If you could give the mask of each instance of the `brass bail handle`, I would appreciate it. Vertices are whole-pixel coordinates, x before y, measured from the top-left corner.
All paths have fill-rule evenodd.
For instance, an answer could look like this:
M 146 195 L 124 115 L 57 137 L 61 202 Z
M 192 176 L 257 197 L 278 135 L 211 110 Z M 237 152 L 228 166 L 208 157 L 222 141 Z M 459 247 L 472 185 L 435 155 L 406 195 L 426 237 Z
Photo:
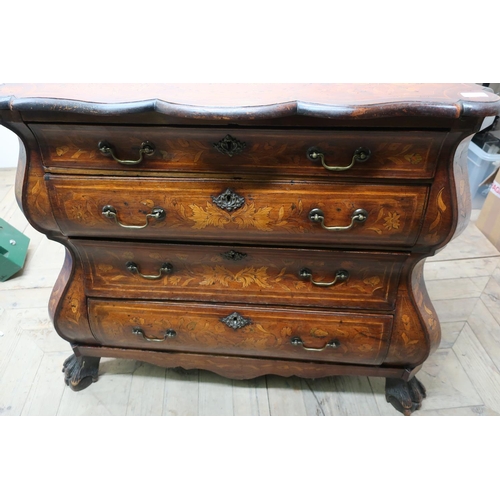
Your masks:
M 141 337 L 145 340 L 151 342 L 162 342 L 170 338 L 174 338 L 177 334 L 175 330 L 171 329 L 166 330 L 164 334 L 164 338 L 160 338 L 150 337 L 147 336 L 142 328 L 138 327 L 133 327 L 132 332 L 133 334 Z
M 344 282 L 348 280 L 349 276 L 348 271 L 344 270 L 338 270 L 335 275 L 335 279 L 330 282 L 318 282 L 313 279 L 311 270 L 307 268 L 302 268 L 299 273 L 299 276 L 303 278 L 309 278 L 310 282 L 314 285 L 318 286 L 327 287 L 334 286 L 335 284 Z
M 342 231 L 351 229 L 355 223 L 362 223 L 366 221 L 368 217 L 368 212 L 363 209 L 357 209 L 352 213 L 351 218 L 351 223 L 347 226 L 326 226 L 324 223 L 324 215 L 323 211 L 317 208 L 313 208 L 309 213 L 309 219 L 313 222 L 320 222 L 322 227 L 327 230 L 332 231 Z
M 141 273 L 138 268 L 137 264 L 133 262 L 126 262 L 126 266 L 129 271 L 135 274 L 137 274 L 141 277 L 145 279 L 152 280 L 156 280 L 161 278 L 163 274 L 169 274 L 173 272 L 173 268 L 172 264 L 168 263 L 163 263 L 161 266 L 157 275 L 146 275 Z
M 290 341 L 291 344 L 295 346 L 301 347 L 305 350 L 310 351 L 323 351 L 328 348 L 335 348 L 339 347 L 340 343 L 339 342 L 335 340 L 331 340 L 330 342 L 326 343 L 324 347 L 320 348 L 316 348 L 308 347 L 305 346 L 303 340 L 299 337 L 293 337 Z
M 160 221 L 166 218 L 166 213 L 164 209 L 158 207 L 153 209 L 150 214 L 146 214 L 146 223 L 140 226 L 136 225 L 127 225 L 122 223 L 118 220 L 117 211 L 112 205 L 107 205 L 102 208 L 102 215 L 110 219 L 114 219 L 117 224 L 123 228 L 130 229 L 142 229 L 146 228 L 149 224 L 150 219 L 154 219 Z
M 367 148 L 361 147 L 355 150 L 350 164 L 346 166 L 330 166 L 325 163 L 324 153 L 323 153 L 316 147 L 312 147 L 308 149 L 307 154 L 308 159 L 313 160 L 311 161 L 321 160 L 322 166 L 326 169 L 330 171 L 342 171 L 350 169 L 356 162 L 363 162 L 369 159 L 371 155 L 371 151 Z
M 98 148 L 101 153 L 105 156 L 111 156 L 114 160 L 120 164 L 130 166 L 136 165 L 142 162 L 144 155 L 149 156 L 153 155 L 155 151 L 155 146 L 151 142 L 147 141 L 143 142 L 139 150 L 139 159 L 135 160 L 122 160 L 116 157 L 114 150 L 114 146 L 108 142 L 103 140 L 98 143 Z

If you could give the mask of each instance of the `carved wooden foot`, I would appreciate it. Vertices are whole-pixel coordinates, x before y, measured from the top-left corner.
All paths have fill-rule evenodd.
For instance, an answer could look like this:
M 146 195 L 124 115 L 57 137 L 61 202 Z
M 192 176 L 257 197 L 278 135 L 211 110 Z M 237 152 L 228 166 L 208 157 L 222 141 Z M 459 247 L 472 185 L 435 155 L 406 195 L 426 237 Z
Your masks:
M 423 400 L 426 396 L 426 391 L 424 386 L 418 381 L 416 377 L 414 377 L 407 382 L 401 379 L 389 378 L 386 379 L 386 385 L 385 389 L 386 393 L 386 401 L 392 404 L 394 408 L 402 413 L 406 416 L 410 416 L 415 411 L 420 409 Z
M 65 383 L 74 391 L 80 391 L 88 387 L 92 382 L 96 382 L 98 379 L 98 370 L 100 358 L 96 357 L 81 356 L 77 356 L 73 354 L 64 361 L 63 368 Z

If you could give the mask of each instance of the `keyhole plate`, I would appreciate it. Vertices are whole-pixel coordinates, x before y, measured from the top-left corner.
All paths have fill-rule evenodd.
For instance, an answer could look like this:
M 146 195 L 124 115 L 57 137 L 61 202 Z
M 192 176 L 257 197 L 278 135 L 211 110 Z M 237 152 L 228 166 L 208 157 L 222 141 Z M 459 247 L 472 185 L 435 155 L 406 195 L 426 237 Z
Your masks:
M 223 139 L 218 142 L 213 144 L 216 150 L 223 154 L 230 156 L 228 157 L 233 157 L 234 155 L 239 154 L 245 149 L 246 143 L 239 140 L 228 134 Z
M 212 196 L 212 202 L 220 208 L 230 212 L 239 208 L 245 203 L 245 198 L 239 195 L 233 191 L 229 188 L 222 193 L 216 196 Z
M 221 319 L 222 322 L 231 328 L 235 330 L 246 326 L 251 323 L 251 320 L 242 316 L 237 312 L 233 312 L 233 313 Z

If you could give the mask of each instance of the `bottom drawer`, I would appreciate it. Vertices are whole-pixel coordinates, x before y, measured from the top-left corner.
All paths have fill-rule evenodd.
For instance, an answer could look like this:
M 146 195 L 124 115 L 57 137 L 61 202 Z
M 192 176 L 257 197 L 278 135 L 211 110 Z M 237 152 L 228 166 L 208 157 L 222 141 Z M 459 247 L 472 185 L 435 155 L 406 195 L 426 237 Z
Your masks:
M 242 306 L 225 306 L 204 304 L 134 301 L 107 301 L 88 299 L 91 329 L 96 339 L 104 345 L 123 347 L 173 351 L 243 355 L 276 358 L 306 359 L 313 361 L 326 361 L 343 363 L 376 365 L 382 363 L 387 352 L 392 324 L 392 315 L 350 314 L 316 310 L 265 308 Z

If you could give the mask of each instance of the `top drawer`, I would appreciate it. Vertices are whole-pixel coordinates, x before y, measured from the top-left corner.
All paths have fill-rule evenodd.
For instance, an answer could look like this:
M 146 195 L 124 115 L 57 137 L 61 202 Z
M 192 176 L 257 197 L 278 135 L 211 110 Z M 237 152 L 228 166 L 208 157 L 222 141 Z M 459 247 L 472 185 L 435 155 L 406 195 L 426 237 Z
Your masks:
M 447 133 L 436 131 L 316 130 L 282 130 L 227 128 L 184 128 L 148 126 L 94 126 L 31 124 L 31 128 L 38 140 L 45 166 L 82 169 L 79 173 L 114 170 L 114 174 L 130 175 L 130 171 L 196 173 L 257 174 L 292 177 L 320 177 L 332 179 L 349 177 L 378 178 L 427 179 L 433 177 L 440 148 Z M 332 171 L 325 168 L 320 157 L 310 158 L 311 151 L 322 152 L 324 163 L 329 166 L 346 167 L 353 163 L 349 169 Z M 111 148 L 115 157 L 103 154 L 97 146 L 103 142 Z M 355 152 L 360 149 L 370 153 L 365 161 L 354 160 Z M 151 155 L 140 153 L 142 143 L 150 143 L 154 151 Z M 133 164 L 123 164 L 116 160 L 137 162 L 142 156 L 141 162 Z

